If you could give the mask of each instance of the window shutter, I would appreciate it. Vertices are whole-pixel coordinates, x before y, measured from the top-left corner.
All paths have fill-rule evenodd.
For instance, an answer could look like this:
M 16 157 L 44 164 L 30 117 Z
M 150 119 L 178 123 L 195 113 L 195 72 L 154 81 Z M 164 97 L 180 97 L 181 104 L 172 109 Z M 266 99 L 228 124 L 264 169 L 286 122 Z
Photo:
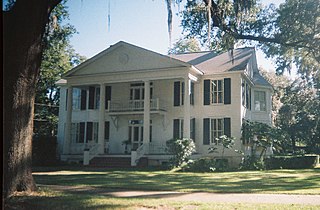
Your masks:
M 86 99 L 87 91 L 85 90 L 81 90 L 81 101 L 80 108 L 81 110 L 85 110 L 86 108 Z
M 79 139 L 79 143 L 84 143 L 84 139 L 85 127 L 85 123 L 84 122 L 80 122 L 80 132 Z
M 95 87 L 91 87 L 93 86 L 89 87 L 89 107 L 87 108 L 91 109 L 94 109 L 94 105 L 95 91 Z
M 231 104 L 231 79 L 229 78 L 225 78 L 224 81 L 224 104 Z
M 195 118 L 194 118 L 190 120 L 191 122 L 190 123 L 191 127 L 190 131 L 191 133 L 190 134 L 190 138 L 195 141 Z
M 179 119 L 174 119 L 173 122 L 173 139 L 178 139 L 179 137 L 179 129 L 180 131 L 179 126 Z
M 210 80 L 204 80 L 204 105 L 210 105 Z
M 227 137 L 231 137 L 231 118 L 224 118 L 224 135 L 229 136 Z
M 87 133 L 86 138 L 86 142 L 91 141 L 89 140 L 93 140 L 92 136 L 93 132 L 93 122 L 87 122 L 87 131 L 86 135 Z
M 174 106 L 180 106 L 180 91 L 181 93 L 180 88 L 180 82 L 178 81 L 176 82 L 174 82 Z
M 109 141 L 110 135 L 110 122 L 109 121 L 105 121 L 105 137 L 104 137 L 106 141 Z
M 203 145 L 210 145 L 210 119 L 208 118 L 204 118 L 203 121 Z
M 111 101 L 111 86 L 106 86 L 105 89 L 105 109 L 109 110 L 107 109 L 109 109 L 108 105 L 108 101 Z
M 190 90 L 191 88 L 190 93 L 191 91 L 190 98 L 190 104 L 193 105 L 194 105 L 194 84 L 192 81 L 191 83 Z

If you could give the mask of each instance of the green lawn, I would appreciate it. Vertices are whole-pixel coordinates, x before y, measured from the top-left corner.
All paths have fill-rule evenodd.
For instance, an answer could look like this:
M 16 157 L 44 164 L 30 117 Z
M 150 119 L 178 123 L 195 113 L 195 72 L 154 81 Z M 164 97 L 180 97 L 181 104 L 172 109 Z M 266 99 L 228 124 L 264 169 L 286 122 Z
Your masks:
M 16 195 L 7 204 L 6 209 L 57 209 L 61 210 L 68 209 L 223 209 L 297 209 L 319 209 L 319 206 L 309 205 L 277 204 L 223 203 L 175 201 L 169 201 L 161 198 L 157 199 L 153 198 L 119 198 L 108 195 L 98 194 L 102 190 L 119 190 L 123 189 L 134 190 L 156 190 L 190 192 L 245 193 L 276 193 L 299 194 L 320 194 L 320 169 L 290 170 L 256 171 L 213 173 L 185 173 L 165 171 L 149 170 L 109 170 L 99 169 L 69 168 L 68 170 L 54 169 L 48 170 L 39 170 L 33 174 L 37 184 L 54 185 L 79 186 L 89 186 L 98 191 L 78 192 L 57 192 L 44 188 L 31 195 Z
M 59 185 L 88 186 L 97 188 L 112 189 L 150 190 L 176 191 L 185 192 L 199 192 L 232 193 L 274 193 L 297 194 L 320 194 L 320 168 L 315 169 L 291 170 L 254 171 L 214 173 L 186 173 L 165 171 L 145 170 L 94 170 L 90 169 L 86 170 L 71 170 L 44 172 L 37 172 L 33 174 L 37 184 Z

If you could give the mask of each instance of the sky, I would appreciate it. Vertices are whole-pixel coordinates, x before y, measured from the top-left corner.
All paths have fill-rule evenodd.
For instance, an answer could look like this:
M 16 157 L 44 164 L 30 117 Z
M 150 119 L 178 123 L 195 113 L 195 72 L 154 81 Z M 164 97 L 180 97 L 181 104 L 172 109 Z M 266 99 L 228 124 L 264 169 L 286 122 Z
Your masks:
M 75 0 L 68 0 L 66 5 L 70 14 L 70 18 L 67 22 L 75 26 L 78 33 L 71 38 L 71 45 L 75 48 L 76 52 L 89 58 L 95 55 L 120 41 L 124 41 L 162 54 L 166 55 L 170 46 L 167 23 L 167 10 L 165 0 Z M 173 7 L 173 27 L 172 40 L 171 44 L 183 36 L 181 34 L 180 19 L 176 14 L 183 9 L 184 4 L 182 2 L 179 9 L 177 5 Z M 274 69 L 273 63 L 265 59 L 264 55 L 261 51 L 257 51 L 258 65 L 268 70 Z M 266 4 L 273 3 L 277 5 L 285 0 L 262 0 L 262 4 Z

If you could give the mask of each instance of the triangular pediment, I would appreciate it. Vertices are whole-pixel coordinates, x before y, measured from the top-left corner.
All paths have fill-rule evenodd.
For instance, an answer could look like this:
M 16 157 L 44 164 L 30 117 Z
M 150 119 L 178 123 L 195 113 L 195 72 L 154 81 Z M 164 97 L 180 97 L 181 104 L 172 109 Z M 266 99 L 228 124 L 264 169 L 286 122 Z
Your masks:
M 63 77 L 65 78 L 75 76 L 95 75 L 111 73 L 123 72 L 140 71 L 145 71 L 159 69 L 159 70 L 164 69 L 183 67 L 189 66 L 191 65 L 181 61 L 177 60 L 168 56 L 162 55 L 146 49 L 121 41 L 105 50 L 66 73 Z

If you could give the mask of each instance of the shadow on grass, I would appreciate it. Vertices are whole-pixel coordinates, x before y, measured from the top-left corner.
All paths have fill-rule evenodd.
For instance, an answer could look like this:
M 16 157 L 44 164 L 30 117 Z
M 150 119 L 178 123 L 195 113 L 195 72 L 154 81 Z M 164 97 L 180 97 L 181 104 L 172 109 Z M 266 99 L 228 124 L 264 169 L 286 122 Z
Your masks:
M 94 196 L 90 196 L 78 195 L 65 193 L 60 196 L 20 196 L 18 197 L 16 196 L 10 199 L 5 202 L 5 209 L 8 210 L 41 210 L 45 209 L 56 210 L 54 209 L 60 210 L 64 210 L 93 209 L 123 209 L 128 208 L 131 206 L 124 203 L 126 202 L 114 203 L 102 202 L 98 200 L 92 200 Z
M 34 177 L 37 184 L 52 185 L 79 186 L 88 186 L 93 187 L 98 190 L 119 190 L 123 189 L 130 190 L 165 191 L 198 192 L 233 193 L 274 193 L 278 192 L 293 193 L 304 190 L 317 191 L 315 194 L 320 194 L 317 190 L 320 189 L 320 177 L 319 175 L 320 169 L 296 170 L 288 170 L 240 172 L 212 173 L 175 173 L 167 171 L 149 171 L 141 170 L 142 171 L 131 170 L 82 170 L 76 174 L 35 174 Z

